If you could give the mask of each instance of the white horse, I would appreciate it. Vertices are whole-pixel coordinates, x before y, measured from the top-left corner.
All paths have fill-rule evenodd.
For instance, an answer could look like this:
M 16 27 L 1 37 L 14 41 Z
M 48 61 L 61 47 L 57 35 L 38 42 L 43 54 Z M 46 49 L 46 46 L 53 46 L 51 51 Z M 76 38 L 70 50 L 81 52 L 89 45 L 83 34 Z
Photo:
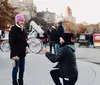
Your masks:
M 29 29 L 31 29 L 31 32 L 29 34 L 30 37 L 36 37 L 38 32 L 41 36 L 44 32 L 41 27 L 41 26 L 38 25 L 32 20 L 29 25 Z
M 30 51 L 34 53 L 39 53 L 41 50 L 43 44 L 42 44 L 41 40 L 36 38 L 37 37 L 37 33 L 39 33 L 39 36 L 43 36 L 44 31 L 42 30 L 41 26 L 37 25 L 34 21 L 31 21 L 29 25 L 29 30 L 31 30 L 31 31 L 28 36 L 28 42 L 30 46 Z

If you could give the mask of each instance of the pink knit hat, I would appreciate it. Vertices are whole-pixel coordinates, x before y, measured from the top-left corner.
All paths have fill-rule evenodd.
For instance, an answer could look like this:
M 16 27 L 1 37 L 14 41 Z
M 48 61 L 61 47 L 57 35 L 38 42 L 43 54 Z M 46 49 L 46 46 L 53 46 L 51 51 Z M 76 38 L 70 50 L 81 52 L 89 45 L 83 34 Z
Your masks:
M 23 15 L 21 14 L 17 14 L 15 17 L 15 22 L 24 21 L 25 19 Z

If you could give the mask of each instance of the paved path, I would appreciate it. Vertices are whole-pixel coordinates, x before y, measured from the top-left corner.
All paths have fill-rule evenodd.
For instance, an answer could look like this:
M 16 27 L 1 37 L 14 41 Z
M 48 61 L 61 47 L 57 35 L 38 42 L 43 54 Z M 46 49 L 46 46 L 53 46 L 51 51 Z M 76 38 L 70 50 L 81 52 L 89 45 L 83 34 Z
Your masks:
M 25 85 L 55 85 L 52 80 L 49 74 L 49 72 L 55 64 L 51 63 L 42 53 L 40 54 L 35 55 L 33 54 L 28 54 L 26 58 L 26 63 L 25 78 L 24 76 L 25 81 Z M 98 65 L 82 61 L 81 61 L 78 59 L 77 61 L 79 73 L 79 77 L 77 82 L 76 85 L 100 85 L 100 67 Z M 11 69 L 12 69 L 9 57 L 9 53 L 4 53 L 0 52 L 0 85 L 12 85 L 11 82 Z
M 90 62 L 98 64 L 100 64 L 100 48 L 97 48 L 93 49 L 95 48 L 91 48 L 79 47 L 81 48 L 77 48 L 76 51 L 77 59 L 78 59 Z

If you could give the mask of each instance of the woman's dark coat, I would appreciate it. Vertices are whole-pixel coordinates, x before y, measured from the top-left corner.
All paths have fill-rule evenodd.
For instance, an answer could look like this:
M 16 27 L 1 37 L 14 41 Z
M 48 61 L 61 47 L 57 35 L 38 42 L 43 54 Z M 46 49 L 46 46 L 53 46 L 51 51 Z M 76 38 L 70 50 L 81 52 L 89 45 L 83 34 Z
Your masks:
M 24 30 L 22 31 L 21 32 L 21 28 L 20 28 L 15 25 L 11 28 L 11 29 L 9 33 L 9 43 L 11 52 L 10 53 L 11 56 L 9 57 L 11 58 L 15 56 L 24 57 L 26 56 L 26 46 L 28 46 L 27 42 L 26 38 L 27 40 L 27 35 L 25 31 Z

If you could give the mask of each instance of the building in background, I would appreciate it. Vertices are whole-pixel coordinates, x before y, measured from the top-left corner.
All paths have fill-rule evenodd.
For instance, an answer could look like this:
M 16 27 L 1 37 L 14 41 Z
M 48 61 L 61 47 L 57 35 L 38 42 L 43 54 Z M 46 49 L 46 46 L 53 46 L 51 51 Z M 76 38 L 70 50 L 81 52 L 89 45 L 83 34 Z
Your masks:
M 27 20 L 28 19 L 29 20 L 30 19 L 37 16 L 36 7 L 33 0 L 9 0 L 9 3 L 13 5 L 13 6 L 19 8 L 16 10 L 20 13 L 24 14 Z
M 64 14 L 62 12 L 61 15 L 56 15 L 56 18 L 55 23 L 59 23 L 57 22 L 62 21 L 66 18 L 62 15 Z
M 76 23 L 76 19 L 77 18 L 73 17 L 71 8 L 68 6 L 67 5 L 65 12 L 65 19 L 66 21 L 70 21 L 74 23 L 75 25 Z
M 47 8 L 46 11 L 39 12 L 37 13 L 37 17 L 42 18 L 48 23 L 55 23 L 56 14 L 52 12 L 49 12 Z

